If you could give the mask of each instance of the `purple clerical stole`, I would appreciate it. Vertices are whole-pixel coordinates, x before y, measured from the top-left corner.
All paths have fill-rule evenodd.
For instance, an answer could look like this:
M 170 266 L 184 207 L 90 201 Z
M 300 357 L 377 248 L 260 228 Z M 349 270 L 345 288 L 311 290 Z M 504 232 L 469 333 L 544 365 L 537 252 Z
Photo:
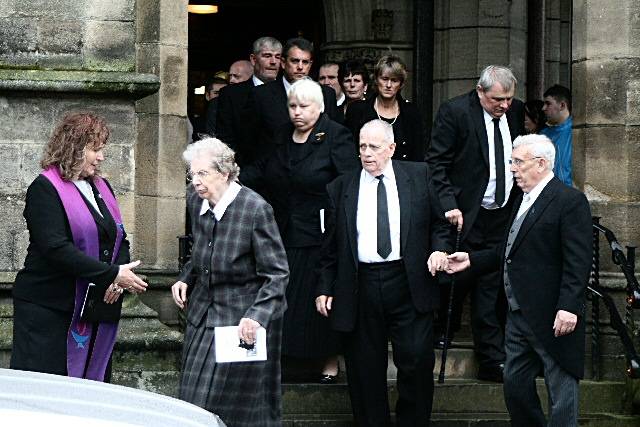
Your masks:
M 118 323 L 100 322 L 97 326 L 97 330 L 92 352 L 89 355 L 89 346 L 94 324 L 80 321 L 80 314 L 88 288 L 89 282 L 81 278 L 76 278 L 76 284 L 74 313 L 67 337 L 67 368 L 69 376 L 103 381 L 107 365 L 116 339 Z M 41 172 L 54 186 L 62 202 L 71 230 L 74 243 L 77 249 L 94 258 L 99 259 L 99 243 L 97 226 L 86 203 L 77 188 L 72 182 L 63 180 L 57 167 L 50 167 Z M 95 176 L 93 182 L 116 223 L 117 233 L 113 251 L 112 262 L 116 261 L 123 238 L 123 228 L 121 215 L 116 199 L 102 178 Z

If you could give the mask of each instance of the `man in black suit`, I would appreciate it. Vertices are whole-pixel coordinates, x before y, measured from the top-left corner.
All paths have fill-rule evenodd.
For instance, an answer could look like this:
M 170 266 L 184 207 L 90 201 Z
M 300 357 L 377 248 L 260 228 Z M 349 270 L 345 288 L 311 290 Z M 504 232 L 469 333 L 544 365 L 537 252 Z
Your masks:
M 313 62 L 313 44 L 304 38 L 292 38 L 285 43 L 281 60 L 283 75 L 275 80 L 252 90 L 251 107 L 259 128 L 259 140 L 253 142 L 258 150 L 265 154 L 272 148 L 274 136 L 279 129 L 290 122 L 287 103 L 287 91 L 294 82 L 308 76 Z M 334 90 L 322 85 L 325 112 L 334 121 L 342 122 L 342 117 L 337 108 L 336 101 L 336 94 Z
M 473 251 L 498 247 L 506 227 L 513 200 L 518 192 L 509 169 L 513 139 L 524 133 L 523 102 L 514 99 L 517 80 L 509 68 L 493 65 L 485 68 L 482 72 L 475 89 L 468 93 L 449 100 L 440 107 L 434 123 L 431 145 L 427 153 L 433 185 L 436 191 L 446 218 L 461 230 L 462 248 Z M 503 329 L 505 304 L 500 288 L 500 278 L 496 272 L 472 279 L 458 280 L 455 292 L 456 300 L 453 324 L 458 328 L 462 302 L 468 291 L 472 290 L 471 313 L 475 350 L 479 363 L 478 379 L 502 382 L 503 363 L 505 358 Z M 441 312 L 439 317 L 442 324 L 447 312 Z
M 578 402 L 578 380 L 583 377 L 584 364 L 585 304 L 585 290 L 589 276 L 592 258 L 592 224 L 589 204 L 583 193 L 562 183 L 553 173 L 555 150 L 551 141 L 544 135 L 527 135 L 516 139 L 512 155 L 512 169 L 517 185 L 525 192 L 516 199 L 510 221 L 511 226 L 500 250 L 452 254 L 446 272 L 453 273 L 470 267 L 475 272 L 500 267 L 509 308 L 506 327 L 506 363 L 504 373 L 504 395 L 513 426 L 577 426 Z M 535 378 L 542 367 L 550 397 L 548 425 L 536 391 Z
M 329 209 L 325 216 L 326 226 L 316 307 L 322 315 L 328 316 L 334 329 L 345 333 L 345 357 L 350 394 L 355 421 L 360 426 L 390 426 L 390 414 L 387 392 L 387 377 L 388 339 L 393 345 L 393 358 L 397 368 L 398 399 L 396 407 L 396 426 L 423 426 L 429 424 L 433 393 L 433 312 L 439 303 L 437 282 L 427 273 L 427 265 L 433 274 L 446 266 L 445 252 L 449 250 L 449 226 L 436 207 L 437 202 L 428 185 L 426 164 L 391 160 L 395 147 L 392 125 L 377 119 L 365 124 L 360 131 L 359 147 L 362 169 L 356 172 L 343 175 L 328 185 Z
M 271 37 L 262 37 L 253 42 L 253 52 L 250 56 L 250 60 L 253 66 L 253 75 L 246 81 L 225 87 L 220 94 L 218 103 L 217 126 L 216 136 L 232 148 L 236 153 L 236 161 L 241 167 L 254 161 L 258 156 L 255 148 L 258 137 L 255 117 L 248 104 L 250 94 L 253 88 L 276 79 L 281 63 L 280 58 L 283 47 L 279 41 Z

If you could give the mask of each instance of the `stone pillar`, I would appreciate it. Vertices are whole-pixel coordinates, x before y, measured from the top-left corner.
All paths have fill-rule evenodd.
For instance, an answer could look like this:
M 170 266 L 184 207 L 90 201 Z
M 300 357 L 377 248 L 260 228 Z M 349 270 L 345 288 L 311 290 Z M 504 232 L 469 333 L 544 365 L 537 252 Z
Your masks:
M 640 5 L 636 0 L 621 0 L 614 3 L 604 0 L 573 0 L 572 74 L 574 183 L 589 197 L 593 215 L 602 216 L 601 224 L 612 230 L 622 245 L 637 245 L 640 241 L 640 113 L 640 34 L 637 29 Z M 626 283 L 618 267 L 611 264 L 611 252 L 605 239 L 600 239 L 601 284 L 614 294 L 620 310 L 624 310 L 624 290 Z M 619 339 L 615 337 L 606 342 L 606 336 L 600 350 L 604 356 L 618 360 L 622 351 Z M 636 380 L 635 398 L 629 387 L 628 400 L 635 399 L 635 405 L 640 405 L 640 388 Z M 604 328 L 603 334 L 613 335 L 609 328 Z M 624 372 L 620 368 L 616 373 L 620 379 Z M 638 349 L 637 334 L 633 339 Z
M 137 123 L 137 135 L 135 164 L 136 188 L 135 197 L 136 253 L 142 260 L 145 267 L 154 270 L 177 270 L 178 244 L 176 236 L 184 234 L 185 208 L 184 200 L 185 188 L 185 168 L 181 159 L 181 154 L 187 144 L 187 119 L 186 115 L 187 89 L 187 0 L 136 0 L 136 30 L 136 67 L 138 71 L 157 75 L 161 83 L 160 90 L 136 103 Z
M 528 2 L 527 37 L 527 77 L 526 81 L 527 93 L 526 100 L 542 99 L 545 88 L 544 72 L 545 68 L 545 0 L 531 0 Z
M 460 0 L 456 1 L 436 0 L 435 5 L 434 93 L 433 100 L 434 111 L 443 102 L 450 98 L 461 94 L 474 88 L 481 70 L 487 65 L 498 64 L 510 66 L 520 82 L 524 83 L 526 76 L 526 34 L 527 22 L 526 18 L 527 2 L 523 0 Z M 525 84 L 519 84 L 517 90 L 516 96 L 523 99 L 525 92 Z
M 572 72 L 574 131 L 574 179 L 578 187 L 584 189 L 591 201 L 594 213 L 603 216 L 602 224 L 614 230 L 621 242 L 640 242 L 640 154 L 638 147 L 640 140 L 640 36 L 637 29 L 640 4 L 633 0 L 621 0 L 615 4 L 604 0 L 578 0 L 573 2 L 573 41 Z

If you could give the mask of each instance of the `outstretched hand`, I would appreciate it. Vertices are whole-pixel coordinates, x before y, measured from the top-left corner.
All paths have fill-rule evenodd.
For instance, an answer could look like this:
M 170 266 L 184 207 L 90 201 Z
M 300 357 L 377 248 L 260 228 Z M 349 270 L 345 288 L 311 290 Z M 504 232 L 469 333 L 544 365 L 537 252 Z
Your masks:
M 449 274 L 457 273 L 468 269 L 470 266 L 469 254 L 466 252 L 455 252 L 447 257 L 448 265 L 445 271 Z

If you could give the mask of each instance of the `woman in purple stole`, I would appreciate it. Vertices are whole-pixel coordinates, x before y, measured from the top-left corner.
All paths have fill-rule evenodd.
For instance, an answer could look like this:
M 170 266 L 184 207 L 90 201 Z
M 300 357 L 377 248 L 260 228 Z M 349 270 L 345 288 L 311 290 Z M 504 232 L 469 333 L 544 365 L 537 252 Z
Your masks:
M 115 195 L 108 182 L 99 176 L 99 165 L 104 159 L 103 151 L 110 134 L 104 119 L 90 113 L 67 114 L 56 128 L 46 147 L 41 162 L 42 172 L 31 184 L 27 191 L 24 215 L 29 233 L 29 244 L 23 268 L 18 272 L 13 289 L 14 320 L 11 368 L 85 378 L 101 381 L 109 381 L 111 355 L 117 332 L 117 319 L 122 302 L 123 289 L 137 293 L 145 290 L 147 285 L 132 271 L 140 262 L 130 263 L 129 247 Z M 96 297 L 93 307 L 103 306 L 102 310 L 82 309 L 90 287 Z M 109 313 L 109 321 L 103 321 L 105 311 Z

